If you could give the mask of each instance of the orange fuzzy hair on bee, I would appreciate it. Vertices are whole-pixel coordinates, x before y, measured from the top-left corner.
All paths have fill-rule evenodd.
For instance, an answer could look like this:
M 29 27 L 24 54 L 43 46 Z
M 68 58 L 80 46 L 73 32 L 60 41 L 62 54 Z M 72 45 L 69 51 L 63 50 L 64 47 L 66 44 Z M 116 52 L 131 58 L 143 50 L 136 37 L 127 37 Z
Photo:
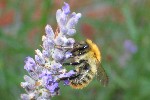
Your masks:
M 91 51 L 93 51 L 94 52 L 97 59 L 97 60 L 101 62 L 101 54 L 99 49 L 97 45 L 90 40 L 88 38 L 86 41 L 89 45 L 91 49 Z

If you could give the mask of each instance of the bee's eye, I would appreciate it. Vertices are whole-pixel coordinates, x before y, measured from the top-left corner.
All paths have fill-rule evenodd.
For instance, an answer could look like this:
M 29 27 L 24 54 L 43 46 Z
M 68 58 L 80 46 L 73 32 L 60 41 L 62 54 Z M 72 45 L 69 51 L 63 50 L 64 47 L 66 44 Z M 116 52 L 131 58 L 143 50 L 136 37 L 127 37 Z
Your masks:
M 84 48 L 88 48 L 88 45 L 85 45 L 83 48 L 86 49 Z

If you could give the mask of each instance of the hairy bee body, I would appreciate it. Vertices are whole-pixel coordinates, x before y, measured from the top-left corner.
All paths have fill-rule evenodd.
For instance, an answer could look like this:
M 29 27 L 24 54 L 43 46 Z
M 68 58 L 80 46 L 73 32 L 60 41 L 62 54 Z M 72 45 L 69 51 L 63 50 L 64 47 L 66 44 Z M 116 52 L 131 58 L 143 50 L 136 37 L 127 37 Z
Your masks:
M 74 61 L 78 62 L 83 59 L 85 60 L 86 59 L 88 60 L 84 63 L 82 63 L 75 68 L 75 70 L 79 73 L 78 77 L 75 78 L 70 81 L 70 85 L 72 88 L 79 89 L 83 89 L 81 88 L 85 87 L 91 82 L 95 75 L 97 71 L 96 65 L 97 61 L 97 59 L 94 59 L 96 58 L 92 56 L 94 55 L 93 52 L 90 52 L 86 54 L 81 57 L 80 59 L 77 59 Z
M 75 89 L 81 89 L 85 87 L 91 82 L 95 75 L 99 76 L 99 79 L 102 80 L 102 83 L 107 84 L 108 80 L 107 76 L 103 68 L 100 66 L 99 65 L 101 61 L 101 55 L 99 50 L 96 44 L 91 41 L 92 40 L 87 39 L 86 41 L 83 41 L 79 43 L 75 43 L 73 49 L 71 51 L 73 58 L 74 61 L 71 63 L 67 63 L 64 65 L 74 65 L 75 67 L 76 75 L 73 76 L 69 78 L 70 82 L 70 86 Z

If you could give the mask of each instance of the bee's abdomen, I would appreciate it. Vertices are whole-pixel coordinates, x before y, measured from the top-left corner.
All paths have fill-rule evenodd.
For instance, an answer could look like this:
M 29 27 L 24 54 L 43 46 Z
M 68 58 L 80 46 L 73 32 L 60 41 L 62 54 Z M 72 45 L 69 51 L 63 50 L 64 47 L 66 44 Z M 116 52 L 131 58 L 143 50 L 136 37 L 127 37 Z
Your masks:
M 94 76 L 94 75 L 90 70 L 87 74 L 86 72 L 86 75 L 82 74 L 77 77 L 74 79 L 70 81 L 70 86 L 75 89 L 81 89 L 87 86 L 92 80 Z

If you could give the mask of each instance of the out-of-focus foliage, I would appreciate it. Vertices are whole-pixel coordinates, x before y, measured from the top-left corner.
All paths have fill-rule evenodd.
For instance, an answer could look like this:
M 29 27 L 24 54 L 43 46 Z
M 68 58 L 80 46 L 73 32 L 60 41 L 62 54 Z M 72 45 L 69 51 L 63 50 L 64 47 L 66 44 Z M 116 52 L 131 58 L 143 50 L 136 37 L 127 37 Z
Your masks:
M 150 41 L 150 15 L 149 11 L 150 7 L 150 0 L 86 0 L 81 2 L 81 0 L 15 0 L 1 0 L 0 3 L 0 96 L 1 100 L 15 100 L 20 98 L 20 93 L 23 93 L 24 91 L 20 86 L 20 82 L 23 81 L 23 76 L 27 72 L 23 69 L 24 63 L 24 58 L 29 55 L 32 56 L 34 55 L 34 50 L 40 47 L 41 42 L 41 38 L 44 33 L 44 27 L 48 24 L 52 25 L 52 27 L 56 29 L 57 25 L 56 26 L 55 14 L 56 10 L 60 8 L 64 1 L 69 3 L 72 11 L 81 12 L 83 15 L 78 26 L 78 33 L 74 36 L 78 40 L 82 40 L 86 38 L 89 38 L 96 42 L 100 48 L 102 53 L 102 62 L 103 66 L 108 74 L 110 81 L 108 87 L 102 87 L 100 83 L 95 79 L 91 82 L 89 86 L 82 90 L 75 90 L 62 84 L 61 89 L 61 95 L 52 99 L 55 100 L 120 100 L 149 100 L 150 98 L 149 93 L 150 95 L 150 61 L 149 63 L 150 55 Z M 126 44 L 126 41 L 131 41 L 129 42 Z M 130 49 L 134 47 L 137 49 Z

